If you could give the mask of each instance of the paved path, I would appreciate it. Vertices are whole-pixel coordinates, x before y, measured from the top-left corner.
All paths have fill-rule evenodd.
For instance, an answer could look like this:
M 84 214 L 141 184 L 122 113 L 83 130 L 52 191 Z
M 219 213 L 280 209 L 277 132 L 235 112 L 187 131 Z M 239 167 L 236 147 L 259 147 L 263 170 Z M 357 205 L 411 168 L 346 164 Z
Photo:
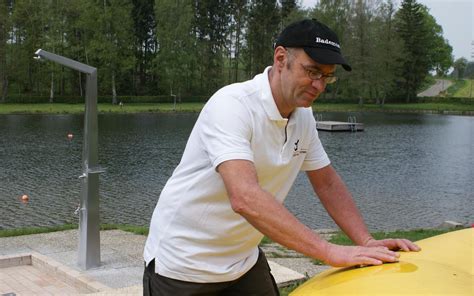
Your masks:
M 37 272 L 41 268 L 40 264 L 30 263 L 18 268 L 11 264 L 1 264 L 3 255 L 3 263 L 7 262 L 5 258 L 10 258 L 27 254 L 35 254 L 56 271 L 60 271 L 80 279 L 87 279 L 92 286 L 97 287 L 94 291 L 101 291 L 96 295 L 108 295 L 127 294 L 140 295 L 142 290 L 141 286 L 143 270 L 143 261 L 142 254 L 146 237 L 118 230 L 101 231 L 101 266 L 87 271 L 80 270 L 77 263 L 78 230 L 68 230 L 56 232 L 12 237 L 0 238 L 0 294 L 11 292 L 25 292 L 26 287 L 31 283 L 36 283 L 35 288 L 46 293 L 61 294 L 58 289 L 70 292 L 73 287 L 52 281 L 50 276 L 51 272 Z M 283 285 L 292 281 L 303 279 L 307 276 L 312 276 L 328 267 L 315 265 L 309 259 L 281 247 L 274 243 L 263 248 L 268 257 L 272 272 L 278 284 Z M 77 282 L 72 284 L 77 286 Z M 14 270 L 14 276 L 11 275 Z
M 431 97 L 438 96 L 440 92 L 447 90 L 452 84 L 452 81 L 443 79 L 436 79 L 436 83 L 430 87 L 426 90 L 418 94 L 419 97 Z
M 0 295 L 7 295 L 12 292 L 20 295 L 24 294 L 29 295 L 48 294 L 61 295 L 78 294 L 83 292 L 79 289 L 70 284 L 64 282 L 36 267 L 31 265 L 21 265 L 19 266 L 14 266 L 6 268 L 0 268 Z

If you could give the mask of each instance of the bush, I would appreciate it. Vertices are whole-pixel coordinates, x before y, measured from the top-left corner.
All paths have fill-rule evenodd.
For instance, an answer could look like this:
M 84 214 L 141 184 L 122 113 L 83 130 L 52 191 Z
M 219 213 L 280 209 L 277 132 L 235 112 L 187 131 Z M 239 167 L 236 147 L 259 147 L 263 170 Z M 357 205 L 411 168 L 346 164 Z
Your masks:
M 117 96 L 117 102 L 128 103 L 126 104 L 141 103 L 174 103 L 174 98 L 168 95 L 159 95 L 157 96 Z M 49 103 L 49 96 L 39 96 L 17 95 L 7 95 L 5 102 L 6 103 L 28 104 L 33 103 Z M 85 98 L 80 96 L 55 96 L 53 102 L 57 103 L 76 104 L 85 102 Z M 181 98 L 177 97 L 176 100 L 178 102 L 206 102 L 209 98 L 209 96 L 195 96 L 193 97 L 185 97 Z M 112 103 L 112 96 L 98 96 L 98 103 Z
M 466 97 L 418 97 L 412 102 L 421 103 L 451 103 L 468 104 L 472 104 L 474 100 L 470 98 Z
M 316 101 L 317 103 L 321 103 L 340 104 L 357 104 L 359 103 L 359 99 L 355 98 L 335 98 L 320 96 L 322 97 L 318 97 Z M 367 103 L 372 102 L 367 99 L 364 99 L 364 102 Z

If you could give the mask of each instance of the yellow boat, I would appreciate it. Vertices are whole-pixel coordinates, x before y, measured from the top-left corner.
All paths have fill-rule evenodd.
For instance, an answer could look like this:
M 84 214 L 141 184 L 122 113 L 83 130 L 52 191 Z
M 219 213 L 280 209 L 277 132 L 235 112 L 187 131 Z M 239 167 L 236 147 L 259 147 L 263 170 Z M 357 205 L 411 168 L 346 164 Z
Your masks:
M 474 227 L 444 234 L 418 241 L 417 243 L 423 250 L 419 252 L 401 252 L 399 263 L 389 263 L 378 266 L 343 268 L 334 268 L 315 276 L 293 291 L 290 296 L 331 295 L 465 295 L 474 296 Z

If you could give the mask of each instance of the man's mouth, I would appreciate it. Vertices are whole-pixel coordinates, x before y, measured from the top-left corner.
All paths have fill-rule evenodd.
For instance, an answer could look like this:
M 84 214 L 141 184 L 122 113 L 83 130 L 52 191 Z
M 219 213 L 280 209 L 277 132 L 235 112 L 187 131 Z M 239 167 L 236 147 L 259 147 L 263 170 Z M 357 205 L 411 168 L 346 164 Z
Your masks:
M 306 94 L 312 98 L 314 99 L 317 98 L 318 94 L 319 93 L 315 93 L 308 91 L 306 91 Z

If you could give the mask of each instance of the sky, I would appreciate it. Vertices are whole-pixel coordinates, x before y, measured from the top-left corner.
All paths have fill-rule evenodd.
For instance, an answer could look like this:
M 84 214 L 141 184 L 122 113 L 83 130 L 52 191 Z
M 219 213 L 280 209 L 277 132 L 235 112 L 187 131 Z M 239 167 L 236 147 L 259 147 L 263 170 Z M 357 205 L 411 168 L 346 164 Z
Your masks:
M 430 14 L 435 18 L 437 23 L 443 28 L 443 34 L 453 49 L 454 60 L 463 57 L 470 61 L 474 61 L 474 0 L 417 0 L 417 2 L 422 4 L 429 8 Z M 315 0 L 302 0 L 301 2 L 304 8 L 312 7 L 319 1 Z M 401 4 L 401 0 L 397 1 Z

